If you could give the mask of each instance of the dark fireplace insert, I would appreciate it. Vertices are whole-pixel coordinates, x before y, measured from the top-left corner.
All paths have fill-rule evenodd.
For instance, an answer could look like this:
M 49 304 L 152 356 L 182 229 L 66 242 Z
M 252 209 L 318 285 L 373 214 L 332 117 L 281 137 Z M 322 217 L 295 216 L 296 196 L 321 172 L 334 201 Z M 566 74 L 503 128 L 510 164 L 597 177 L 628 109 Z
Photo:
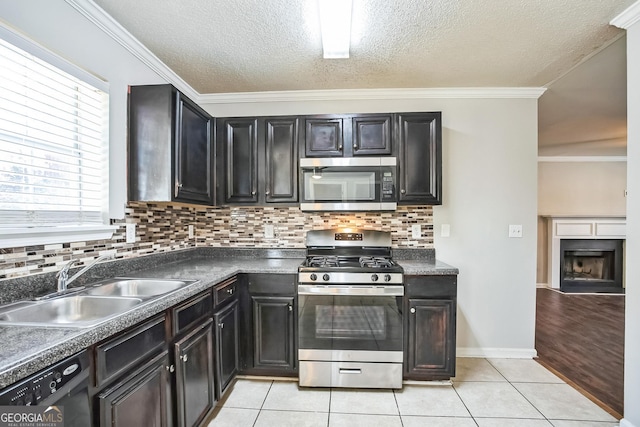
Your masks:
M 560 246 L 561 265 L 560 272 L 560 290 L 566 292 L 608 292 L 623 293 L 623 240 L 613 239 L 561 239 Z

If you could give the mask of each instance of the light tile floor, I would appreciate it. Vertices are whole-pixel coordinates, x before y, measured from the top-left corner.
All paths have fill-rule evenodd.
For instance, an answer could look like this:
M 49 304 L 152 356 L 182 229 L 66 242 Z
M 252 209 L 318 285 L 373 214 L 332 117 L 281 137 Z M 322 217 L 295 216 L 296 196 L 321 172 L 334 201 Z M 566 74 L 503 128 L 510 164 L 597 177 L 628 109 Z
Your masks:
M 402 390 L 335 389 L 299 389 L 295 381 L 239 379 L 232 387 L 226 399 L 219 403 L 209 427 L 381 427 L 604 427 L 618 426 L 617 420 L 560 379 L 533 360 L 458 358 L 457 363 L 457 375 L 451 384 L 405 384 Z

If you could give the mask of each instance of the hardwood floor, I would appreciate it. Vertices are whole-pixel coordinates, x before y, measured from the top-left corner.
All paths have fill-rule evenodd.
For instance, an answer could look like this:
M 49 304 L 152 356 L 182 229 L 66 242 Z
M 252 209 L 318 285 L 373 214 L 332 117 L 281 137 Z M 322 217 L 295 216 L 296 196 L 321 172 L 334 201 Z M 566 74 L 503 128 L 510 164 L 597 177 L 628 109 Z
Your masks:
M 537 288 L 536 335 L 535 343 L 540 363 L 556 371 L 608 407 L 620 417 L 623 413 L 624 347 L 624 313 L 625 299 L 624 295 L 586 295 L 564 294 L 546 288 Z

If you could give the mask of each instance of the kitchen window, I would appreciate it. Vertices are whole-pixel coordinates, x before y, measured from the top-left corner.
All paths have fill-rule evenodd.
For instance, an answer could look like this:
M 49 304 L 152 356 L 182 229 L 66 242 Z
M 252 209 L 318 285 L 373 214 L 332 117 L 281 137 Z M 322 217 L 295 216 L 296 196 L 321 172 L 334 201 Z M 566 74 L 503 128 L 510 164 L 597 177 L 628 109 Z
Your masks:
M 108 102 L 107 85 L 102 81 L 47 51 L 38 45 L 0 26 L 0 148 L 0 247 L 11 247 L 109 238 L 114 227 L 105 226 L 108 216 Z

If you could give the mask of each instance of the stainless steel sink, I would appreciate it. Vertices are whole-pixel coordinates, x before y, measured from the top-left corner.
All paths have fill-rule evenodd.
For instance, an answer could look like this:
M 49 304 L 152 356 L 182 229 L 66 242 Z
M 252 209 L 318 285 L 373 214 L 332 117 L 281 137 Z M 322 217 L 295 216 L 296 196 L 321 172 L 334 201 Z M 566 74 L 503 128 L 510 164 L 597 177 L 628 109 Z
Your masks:
M 89 327 L 130 310 L 144 300 L 137 298 L 127 298 L 74 295 L 54 298 L 20 306 L 18 308 L 0 313 L 0 324 L 38 326 L 63 327 Z
M 172 280 L 158 279 L 137 279 L 117 278 L 101 282 L 97 286 L 89 288 L 81 293 L 88 295 L 105 296 L 137 297 L 144 298 L 157 296 L 168 293 L 181 288 L 188 284 L 193 283 L 193 281 Z

